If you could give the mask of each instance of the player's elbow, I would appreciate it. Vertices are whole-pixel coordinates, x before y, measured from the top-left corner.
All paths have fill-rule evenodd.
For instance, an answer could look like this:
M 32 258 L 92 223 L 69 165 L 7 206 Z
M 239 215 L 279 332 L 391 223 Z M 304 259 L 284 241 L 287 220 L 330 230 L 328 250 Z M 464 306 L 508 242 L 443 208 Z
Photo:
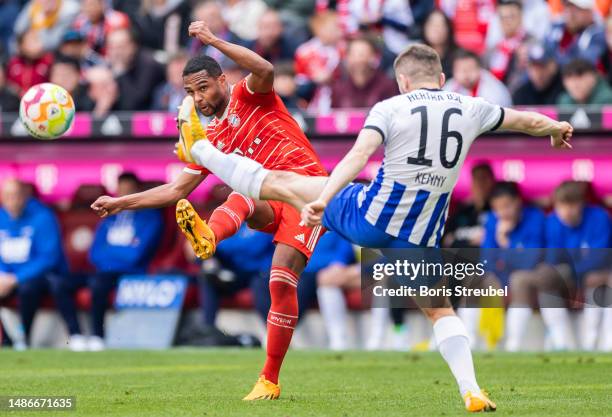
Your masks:
M 274 65 L 270 62 L 266 60 L 263 60 L 262 65 L 262 67 L 260 73 L 263 79 L 264 78 L 269 79 L 273 79 L 274 77 Z

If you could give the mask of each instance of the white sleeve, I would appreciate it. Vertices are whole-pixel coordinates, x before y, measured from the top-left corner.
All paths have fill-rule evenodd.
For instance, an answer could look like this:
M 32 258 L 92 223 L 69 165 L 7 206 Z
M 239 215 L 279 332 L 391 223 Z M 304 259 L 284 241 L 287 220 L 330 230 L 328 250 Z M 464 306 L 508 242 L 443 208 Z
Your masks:
M 472 99 L 472 112 L 479 125 L 479 132 L 480 134 L 498 129 L 502 124 L 504 117 L 504 110 L 501 106 L 489 103 L 490 102 L 478 97 Z
M 383 142 L 387 139 L 392 119 L 392 114 L 390 107 L 387 102 L 379 102 L 371 109 L 368 115 L 364 124 L 364 129 L 371 129 L 376 131 L 382 135 Z

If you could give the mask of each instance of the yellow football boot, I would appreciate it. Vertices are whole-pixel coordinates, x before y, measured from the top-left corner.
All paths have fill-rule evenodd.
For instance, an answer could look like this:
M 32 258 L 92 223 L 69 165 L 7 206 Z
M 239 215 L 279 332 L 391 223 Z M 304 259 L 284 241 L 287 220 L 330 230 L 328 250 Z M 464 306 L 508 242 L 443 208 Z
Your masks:
M 190 243 L 197 257 L 204 260 L 209 258 L 215 253 L 216 247 L 216 238 L 212 230 L 205 221 L 201 219 L 189 201 L 185 199 L 181 199 L 177 204 L 176 209 L 176 219 L 179 227 Z
M 187 163 L 194 163 L 190 150 L 194 143 L 199 140 L 206 139 L 206 132 L 201 123 L 198 116 L 193 98 L 190 96 L 185 96 L 179 109 L 177 120 L 179 132 L 179 140 L 175 146 L 177 155 L 180 160 Z
M 489 399 L 487 394 L 483 389 L 478 393 L 473 393 L 468 391 L 464 397 L 465 406 L 467 411 L 472 412 L 487 412 L 496 410 L 496 404 Z
M 242 399 L 245 401 L 264 400 L 274 400 L 279 398 L 280 394 L 280 385 L 275 384 L 268 380 L 263 375 L 259 377 L 257 382 L 250 393 Z

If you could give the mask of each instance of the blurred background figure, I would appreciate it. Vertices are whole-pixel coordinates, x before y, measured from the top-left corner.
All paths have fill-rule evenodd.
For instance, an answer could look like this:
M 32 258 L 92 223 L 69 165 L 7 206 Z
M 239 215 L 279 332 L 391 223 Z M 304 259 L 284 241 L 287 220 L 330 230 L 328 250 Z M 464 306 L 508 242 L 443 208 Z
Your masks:
M 535 207 L 524 204 L 517 184 L 512 182 L 498 182 L 491 192 L 489 199 L 492 213 L 488 218 L 485 227 L 485 237 L 481 247 L 485 248 L 482 252 L 488 268 L 503 285 L 509 285 L 509 290 L 511 302 L 507 314 L 506 341 L 506 351 L 516 351 L 520 349 L 525 329 L 532 312 L 530 298 L 533 292 L 533 271 L 541 260 L 539 251 L 522 251 L 519 257 L 517 251 L 490 251 L 485 249 L 515 249 L 543 248 L 545 244 L 545 217 L 542 211 Z
M 27 31 L 31 30 L 39 35 L 43 50 L 49 52 L 55 50 L 59 45 L 65 31 L 69 28 L 73 21 L 79 10 L 79 6 L 78 2 L 71 0 L 32 0 L 27 3 L 18 16 L 14 27 L 14 31 L 17 36 L 21 36 Z
M 599 74 L 594 64 L 587 60 L 578 58 L 570 61 L 563 67 L 562 72 L 563 85 L 564 85 L 566 92 L 562 93 L 558 100 L 558 105 L 603 105 L 612 103 L 612 89 L 607 83 Z
M 454 38 L 454 31 L 451 19 L 439 9 L 433 9 L 427 16 L 424 22 L 423 29 L 423 42 L 434 49 L 440 55 L 443 70 L 447 80 L 453 78 L 453 64 L 454 54 L 458 47 Z
M 5 62 L 10 52 L 11 44 L 14 38 L 14 34 L 13 27 L 20 10 L 20 1 L 16 0 L 5 0 L 0 3 L 0 62 Z
M 485 230 L 484 228 L 490 208 L 489 203 L 489 197 L 496 183 L 495 177 L 492 168 L 488 162 L 481 162 L 474 165 L 471 169 L 471 194 L 468 201 L 460 205 L 448 219 L 445 229 L 445 234 L 443 238 L 443 246 L 447 247 L 464 248 L 476 248 L 480 247 L 484 239 Z
M 502 33 L 502 37 L 489 50 L 485 59 L 488 67 L 493 75 L 507 86 L 510 91 L 514 91 L 522 80 L 525 71 L 527 59 L 527 43 L 531 38 L 522 25 L 522 16 L 523 12 L 521 0 L 506 0 L 498 3 L 497 8 L 497 15 L 499 19 Z
M 304 107 L 305 107 L 305 101 L 297 95 L 298 86 L 296 80 L 296 74 L 292 62 L 284 62 L 275 66 L 274 91 L 280 96 L 288 110 L 293 113 Z
M 152 92 L 164 81 L 164 70 L 162 65 L 155 61 L 150 52 L 140 48 L 132 32 L 126 29 L 112 31 L 107 37 L 106 52 L 106 57 L 118 85 L 119 91 L 118 106 L 120 110 L 132 111 L 142 109 L 150 109 L 152 105 Z
M 69 30 L 64 35 L 61 43 L 58 49 L 59 53 L 65 56 L 73 58 L 78 60 L 80 67 L 83 72 L 92 67 L 106 65 L 103 57 L 90 48 L 83 34 L 75 30 Z
M 512 100 L 507 87 L 487 70 L 483 68 L 479 56 L 473 52 L 466 50 L 459 50 L 454 54 L 453 65 L 453 78 L 447 81 L 443 88 L 446 90 L 474 97 L 481 97 L 492 103 L 507 107 L 512 105 Z
M 258 22 L 257 27 L 258 28 L 257 35 L 254 41 L 251 49 L 267 60 L 276 65 L 281 62 L 292 60 L 296 51 L 298 44 L 285 33 L 283 24 L 279 12 L 269 9 L 263 13 Z
M 171 112 L 175 112 L 182 101 L 186 94 L 183 85 L 182 71 L 189 58 L 187 53 L 180 51 L 169 57 L 166 69 L 166 81 L 155 90 L 154 95 L 154 100 L 153 109 Z
M 105 349 L 104 336 L 104 317 L 109 304 L 109 296 L 116 287 L 121 276 L 125 274 L 143 274 L 147 272 L 151 260 L 158 246 L 163 226 L 161 214 L 158 210 L 142 210 L 138 211 L 126 211 L 104 218 L 98 225 L 90 251 L 90 258 L 96 272 L 90 276 L 74 276 L 62 282 L 54 292 L 71 338 L 69 343 L 70 349 L 98 351 Z M 92 299 L 91 314 L 92 335 L 86 339 L 83 335 L 77 318 L 74 291 L 85 285 L 89 287 Z M 118 177 L 117 194 L 121 196 L 141 191 L 142 185 L 140 180 L 132 173 L 125 172 Z
M 311 21 L 311 27 L 314 37 L 301 45 L 296 51 L 295 60 L 295 66 L 299 90 L 299 95 L 310 102 L 310 110 L 324 112 L 331 108 L 331 92 L 330 83 L 339 76 L 340 64 L 345 48 L 337 14 L 331 11 L 323 11 L 314 16 Z
M 91 111 L 93 108 L 93 103 L 87 94 L 87 86 L 81 82 L 80 64 L 77 59 L 59 54 L 56 54 L 50 70 L 50 74 L 49 81 L 63 87 L 72 97 L 75 104 L 76 111 Z
M 607 254 L 602 248 L 609 248 L 612 241 L 612 229 L 609 216 L 605 209 L 587 202 L 587 184 L 571 181 L 565 181 L 556 188 L 554 194 L 554 210 L 548 217 L 546 225 L 546 247 L 559 249 L 548 249 L 547 266 L 544 267 L 548 274 L 543 276 L 549 283 L 555 279 L 561 283 L 557 287 L 574 290 L 578 287 L 584 288 L 585 305 L 582 326 L 581 347 L 586 350 L 594 350 L 599 339 L 603 342 L 605 335 L 611 328 L 612 322 L 601 323 L 604 310 L 601 306 L 603 298 L 597 301 L 595 294 L 598 288 L 605 288 L 610 276 L 609 268 L 610 262 L 606 260 Z M 541 308 L 542 314 L 553 315 L 561 330 L 550 332 L 554 347 L 559 349 L 568 348 L 566 337 L 563 331 L 569 327 L 569 315 L 566 306 L 558 306 L 561 297 L 558 296 L 547 302 L 545 310 Z M 550 288 L 544 288 L 547 294 L 557 295 Z
M 120 29 L 128 29 L 130 26 L 130 20 L 126 14 L 113 9 L 107 0 L 81 0 L 81 11 L 73 23 L 73 28 L 83 36 L 90 49 L 102 55 L 105 55 L 106 39 L 110 32 Z
M 140 8 L 137 13 L 130 16 L 139 39 L 142 46 L 154 50 L 164 51 L 165 54 L 171 55 L 176 53 L 189 42 L 188 27 L 191 20 L 191 11 L 190 2 L 186 0 L 142 0 Z
M 50 68 L 54 56 L 49 52 L 45 52 L 40 33 L 33 30 L 28 30 L 19 36 L 17 41 L 18 49 L 17 54 L 10 58 L 7 64 L 7 82 L 21 97 L 31 87 L 37 84 L 49 81 L 48 80 Z
M 560 69 L 553 50 L 547 49 L 544 45 L 537 43 L 532 43 L 528 48 L 527 77 L 514 93 L 512 98 L 515 105 L 553 105 L 557 103 L 559 97 L 563 91 L 563 84 L 561 78 Z
M 254 41 L 258 35 L 258 24 L 267 9 L 265 2 L 261 0 L 224 0 L 224 6 L 223 15 L 228 24 L 230 30 L 241 38 L 247 41 Z
M 28 343 L 34 317 L 43 296 L 48 293 L 51 283 L 60 279 L 68 270 L 62 247 L 59 225 L 53 211 L 29 195 L 25 185 L 17 179 L 8 179 L 3 182 L 0 195 L 2 203 L 0 210 L 0 299 L 4 299 L 14 294 L 18 296 L 18 305 L 23 331 L 12 333 L 23 340 L 14 340 L 15 343 Z
M 93 108 L 92 113 L 94 117 L 100 118 L 105 116 L 111 111 L 118 110 L 119 106 L 118 102 L 119 96 L 119 87 L 113 76 L 111 70 L 103 66 L 91 67 L 86 73 L 85 78 L 88 84 L 88 96 L 93 103 Z
M 1 64 L 0 67 L 0 114 L 3 112 L 17 112 L 19 109 L 19 97 L 17 93 L 13 87 L 8 85 L 7 84 L 6 76 L 4 68 Z
M 558 62 L 563 65 L 575 58 L 582 58 L 590 61 L 594 64 L 599 64 L 606 50 L 606 44 L 604 28 L 596 16 L 594 9 L 594 0 L 568 0 L 563 2 L 564 6 L 561 20 L 554 24 L 546 39 L 547 46 L 556 52 Z
M 496 3 L 498 7 L 496 16 L 491 21 L 488 27 L 486 41 L 487 48 L 490 48 L 499 43 L 504 37 L 503 32 L 504 32 L 502 19 L 499 13 L 499 6 L 519 2 L 522 10 L 520 26 L 522 27 L 528 36 L 533 38 L 538 41 L 543 41 L 550 29 L 552 18 L 550 8 L 546 0 L 500 0 Z
M 379 101 L 389 98 L 399 93 L 397 85 L 380 67 L 381 55 L 373 39 L 366 37 L 353 38 L 349 43 L 343 67 L 343 73 L 341 77 L 332 81 L 331 88 L 331 108 L 370 108 Z

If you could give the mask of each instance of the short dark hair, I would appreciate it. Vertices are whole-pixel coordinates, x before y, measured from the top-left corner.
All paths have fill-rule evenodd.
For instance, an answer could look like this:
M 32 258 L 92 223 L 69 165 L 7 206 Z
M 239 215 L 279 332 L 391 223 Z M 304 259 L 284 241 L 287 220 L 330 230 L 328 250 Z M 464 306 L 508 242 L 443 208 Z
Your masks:
M 496 183 L 491 192 L 489 199 L 491 200 L 495 199 L 499 197 L 503 197 L 505 196 L 513 198 L 520 198 L 521 194 L 517 183 L 509 181 L 501 181 Z
M 568 180 L 563 182 L 555 189 L 554 194 L 554 198 L 555 202 L 566 203 L 585 203 L 587 195 L 587 184 L 583 182 L 571 181 Z
M 135 173 L 131 172 L 124 172 L 118 176 L 118 182 L 128 181 L 134 183 L 138 186 L 142 185 L 142 181 L 140 179 Z
M 353 38 L 349 40 L 347 51 L 354 43 L 361 42 L 368 44 L 374 54 L 379 54 L 380 50 L 379 46 L 375 38 L 370 34 L 365 33 L 357 35 Z
M 504 6 L 513 6 L 517 7 L 522 10 L 523 6 L 523 5 L 521 0 L 498 0 L 497 7 Z
M 477 62 L 479 66 L 483 67 L 482 66 L 482 62 L 480 57 L 475 53 L 469 50 L 465 49 L 458 49 L 453 55 L 453 63 L 459 60 L 464 59 L 471 59 Z
M 192 74 L 197 73 L 201 71 L 206 71 L 209 76 L 216 78 L 220 76 L 223 72 L 218 62 L 213 58 L 207 55 L 198 55 L 189 59 L 183 70 L 183 77 Z
M 481 161 L 476 163 L 472 166 L 471 173 L 473 175 L 480 171 L 485 173 L 491 177 L 494 178 L 494 173 L 492 168 L 489 162 L 485 161 Z
M 580 76 L 586 73 L 596 73 L 597 71 L 595 65 L 591 61 L 580 58 L 575 58 L 569 62 L 563 67 L 562 72 L 562 77 L 575 76 Z
M 54 56 L 53 65 L 60 63 L 63 64 L 69 65 L 76 69 L 76 71 L 80 71 L 80 63 L 78 59 L 71 56 L 68 56 L 60 53 L 56 53 Z

